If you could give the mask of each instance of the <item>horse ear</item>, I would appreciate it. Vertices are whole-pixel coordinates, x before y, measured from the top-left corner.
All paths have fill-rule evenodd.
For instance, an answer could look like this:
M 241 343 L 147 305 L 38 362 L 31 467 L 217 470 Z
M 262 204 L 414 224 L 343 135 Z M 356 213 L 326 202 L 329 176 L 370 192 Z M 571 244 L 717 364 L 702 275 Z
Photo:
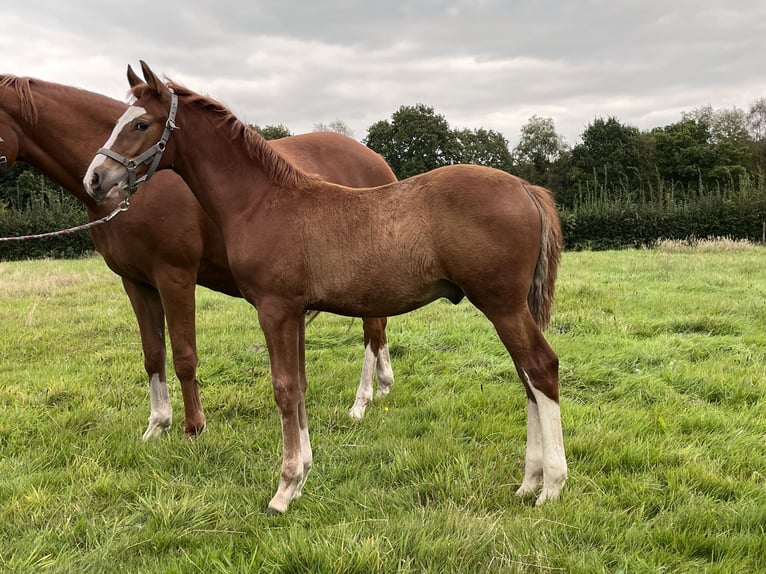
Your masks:
M 136 86 L 145 83 L 140 78 L 134 71 L 129 64 L 127 70 L 127 75 L 130 87 L 132 88 Z
M 149 87 L 157 93 L 161 93 L 165 90 L 165 86 L 161 79 L 156 76 L 145 62 L 142 59 L 140 62 L 145 80 Z

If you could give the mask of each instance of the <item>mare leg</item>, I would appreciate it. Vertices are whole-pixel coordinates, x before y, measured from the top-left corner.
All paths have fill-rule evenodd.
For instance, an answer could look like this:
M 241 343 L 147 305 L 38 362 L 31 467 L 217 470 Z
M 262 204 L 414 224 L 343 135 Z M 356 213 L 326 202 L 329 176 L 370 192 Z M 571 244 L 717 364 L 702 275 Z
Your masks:
M 159 290 L 166 317 L 175 371 L 181 385 L 184 408 L 184 432 L 189 437 L 193 437 L 204 431 L 206 422 L 199 395 L 198 381 L 196 375 L 198 360 L 196 345 L 195 282 L 193 277 L 188 280 L 172 280 L 159 284 Z
M 377 374 L 378 382 L 377 397 L 383 397 L 388 395 L 394 383 L 394 376 L 387 341 L 386 333 L 387 317 L 370 319 L 371 325 L 370 344 L 377 356 Z
M 281 419 L 283 442 L 280 481 L 277 492 L 269 503 L 267 513 L 280 514 L 286 511 L 291 501 L 300 496 L 312 461 L 305 406 L 305 388 L 306 384 L 303 346 L 305 325 L 302 312 L 282 300 L 266 300 L 257 302 L 259 322 L 264 333 L 269 351 L 274 394 Z
M 129 299 L 138 323 L 141 338 L 145 369 L 149 378 L 150 386 L 150 414 L 147 428 L 142 437 L 144 441 L 161 435 L 172 423 L 172 409 L 168 392 L 166 374 L 166 352 L 164 335 L 165 325 L 162 304 L 158 292 L 150 285 L 122 278 L 123 285 Z
M 528 404 L 528 430 L 524 479 L 517 493 L 518 497 L 535 494 L 542 482 L 542 489 L 536 501 L 537 506 L 548 500 L 557 498 L 567 478 L 567 465 L 565 457 L 559 402 L 558 367 L 558 358 L 543 337 L 525 304 L 520 310 L 511 315 L 488 314 L 500 337 L 510 354 L 527 392 Z
M 358 419 L 362 418 L 368 405 L 372 402 L 373 394 L 373 379 L 375 370 L 377 369 L 378 383 L 378 396 L 383 397 L 389 393 L 394 381 L 394 377 L 389 354 L 385 330 L 387 319 L 383 318 L 363 318 L 365 353 L 361 377 L 354 404 L 350 412 L 350 416 Z

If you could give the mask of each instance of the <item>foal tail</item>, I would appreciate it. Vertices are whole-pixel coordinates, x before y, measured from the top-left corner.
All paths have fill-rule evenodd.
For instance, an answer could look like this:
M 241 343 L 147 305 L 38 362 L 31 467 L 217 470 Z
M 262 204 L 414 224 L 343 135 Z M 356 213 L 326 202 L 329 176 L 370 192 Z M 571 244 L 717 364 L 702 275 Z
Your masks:
M 543 330 L 549 325 L 556 281 L 563 244 L 562 232 L 560 222 L 551 192 L 544 188 L 525 183 L 524 186 L 539 210 L 542 224 L 541 246 L 531 286 L 528 295 L 528 306 L 537 325 Z

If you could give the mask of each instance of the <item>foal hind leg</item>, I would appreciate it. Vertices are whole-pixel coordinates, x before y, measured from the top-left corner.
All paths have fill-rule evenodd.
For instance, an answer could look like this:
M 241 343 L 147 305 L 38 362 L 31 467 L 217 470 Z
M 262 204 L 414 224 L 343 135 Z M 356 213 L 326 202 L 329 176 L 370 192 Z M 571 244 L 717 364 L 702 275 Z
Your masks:
M 172 408 L 168 391 L 166 373 L 165 323 L 163 310 L 159 294 L 152 286 L 122 278 L 124 289 L 128 296 L 139 326 L 145 369 L 149 378 L 150 388 L 150 414 L 147 428 L 142 437 L 143 441 L 162 435 L 172 424 Z
M 522 483 L 516 492 L 516 496 L 523 498 L 536 496 L 539 489 L 543 482 L 543 448 L 539 412 L 537 404 L 532 398 L 527 398 L 527 443 L 526 448 L 524 477 Z
M 378 396 L 382 397 L 388 394 L 394 381 L 394 377 L 389 354 L 385 330 L 387 318 L 363 318 L 365 352 L 361 376 L 354 404 L 351 409 L 350 417 L 360 419 L 364 416 L 367 406 L 373 401 L 373 380 L 376 369 L 378 380 Z
M 536 506 L 558 497 L 567 479 L 567 465 L 565 456 L 559 403 L 558 358 L 548 344 L 525 305 L 522 311 L 512 316 L 490 317 L 500 337 L 510 354 L 527 392 L 528 404 L 528 431 L 524 479 L 516 495 L 525 496 L 535 493 L 542 482 L 542 489 L 536 501 Z

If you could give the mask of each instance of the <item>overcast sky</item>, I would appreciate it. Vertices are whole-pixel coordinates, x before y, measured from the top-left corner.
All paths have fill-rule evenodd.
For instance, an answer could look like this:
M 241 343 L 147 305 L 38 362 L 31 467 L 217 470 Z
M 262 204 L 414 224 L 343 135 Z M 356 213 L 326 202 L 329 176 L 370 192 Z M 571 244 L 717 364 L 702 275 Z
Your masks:
M 766 96 L 766 3 L 762 0 L 590 0 L 413 0 L 397 1 L 313 0 L 170 0 L 23 0 L 6 4 L 0 14 L 0 73 L 29 76 L 84 88 L 124 100 L 127 91 L 126 66 L 144 58 L 154 71 L 222 101 L 247 123 L 286 125 L 293 133 L 311 132 L 316 124 L 341 119 L 361 141 L 372 123 L 389 117 L 402 105 L 426 104 L 445 117 L 452 128 L 486 128 L 502 132 L 514 147 L 521 127 L 534 115 L 552 118 L 559 133 L 573 146 L 593 118 L 615 116 L 622 122 L 645 130 L 680 120 L 682 112 L 705 106 L 748 109 L 753 101 Z

